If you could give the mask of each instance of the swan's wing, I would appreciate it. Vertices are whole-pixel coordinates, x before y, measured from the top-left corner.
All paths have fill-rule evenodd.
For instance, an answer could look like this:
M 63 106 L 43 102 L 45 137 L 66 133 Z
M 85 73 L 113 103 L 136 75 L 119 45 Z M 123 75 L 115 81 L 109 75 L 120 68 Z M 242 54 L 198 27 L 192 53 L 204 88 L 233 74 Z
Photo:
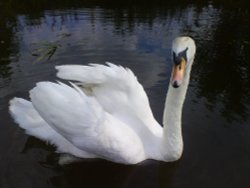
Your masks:
M 158 125 L 157 124 L 154 118 L 150 107 L 148 98 L 142 86 L 138 81 L 135 75 L 130 69 L 119 66 L 109 63 L 107 65 L 91 64 L 90 66 L 72 65 L 67 65 L 57 66 L 56 69 L 58 70 L 57 77 L 64 79 L 78 81 L 86 88 L 90 91 L 91 90 L 92 94 L 98 101 L 106 111 L 114 115 L 123 121 L 131 125 L 135 124 L 135 119 L 137 119 L 142 123 L 137 123 L 137 125 L 146 125 L 153 131 L 157 129 L 154 125 Z
M 22 128 L 23 128 L 28 135 L 32 135 L 57 147 L 57 152 L 62 153 L 69 153 L 78 157 L 92 158 L 97 156 L 93 155 L 81 150 L 76 147 L 61 135 L 58 133 L 47 124 L 41 117 L 34 108 L 31 102 L 23 99 L 21 98 L 13 98 L 10 102 L 9 110 L 11 115 L 17 124 Z
M 30 93 L 31 100 L 34 107 L 44 120 L 58 133 L 79 149 L 106 159 L 118 162 L 126 163 L 134 161 L 138 162 L 143 157 L 143 147 L 140 138 L 126 125 L 105 111 L 94 97 L 87 96 L 77 86 L 73 85 L 74 88 L 61 83 L 59 84 L 48 82 L 40 82 Z

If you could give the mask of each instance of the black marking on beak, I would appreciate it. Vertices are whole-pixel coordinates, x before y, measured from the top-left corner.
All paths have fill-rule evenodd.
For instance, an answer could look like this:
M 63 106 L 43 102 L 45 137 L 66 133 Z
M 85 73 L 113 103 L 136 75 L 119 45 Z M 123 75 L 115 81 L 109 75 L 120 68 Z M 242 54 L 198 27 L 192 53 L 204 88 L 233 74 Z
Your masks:
M 179 86 L 177 82 L 178 81 L 174 81 L 172 84 L 172 85 L 174 88 L 178 88 Z
M 185 50 L 177 54 L 174 52 L 173 53 L 173 62 L 177 65 L 179 65 L 181 62 L 183 57 L 186 62 L 187 62 L 187 54 L 188 46 Z

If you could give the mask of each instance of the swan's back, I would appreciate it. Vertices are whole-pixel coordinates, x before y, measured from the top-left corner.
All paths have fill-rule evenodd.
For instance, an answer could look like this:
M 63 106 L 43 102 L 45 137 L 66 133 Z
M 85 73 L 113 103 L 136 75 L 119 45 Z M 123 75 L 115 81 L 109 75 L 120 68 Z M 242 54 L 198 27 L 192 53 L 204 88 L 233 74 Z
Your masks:
M 62 79 L 78 81 L 82 87 L 89 91 L 91 91 L 91 95 L 93 95 L 103 108 L 104 110 L 113 115 L 114 115 L 124 122 L 131 126 L 132 129 L 138 129 L 140 131 L 146 127 L 152 132 L 157 135 L 160 135 L 162 131 L 162 127 L 156 122 L 150 107 L 148 98 L 142 86 L 138 81 L 135 75 L 130 69 L 115 65 L 111 63 L 107 63 L 107 65 L 92 64 L 91 66 L 73 65 L 67 65 L 57 66 L 56 68 L 58 71 L 57 76 Z

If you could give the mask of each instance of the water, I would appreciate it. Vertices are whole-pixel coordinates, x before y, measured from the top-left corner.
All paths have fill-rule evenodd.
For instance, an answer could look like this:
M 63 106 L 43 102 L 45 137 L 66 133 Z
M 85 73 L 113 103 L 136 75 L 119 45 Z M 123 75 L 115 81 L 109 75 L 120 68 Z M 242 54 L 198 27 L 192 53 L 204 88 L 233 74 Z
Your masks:
M 109 1 L 105 3 L 96 2 L 60 1 L 39 1 L 35 3 L 24 1 L 17 6 L 17 1 L 6 1 L 0 3 L 1 10 L 0 19 L 0 178 L 0 187 L 6 188 L 23 187 L 27 188 L 32 187 L 52 188 L 63 187 L 115 187 L 175 187 L 249 187 L 250 159 L 250 61 L 250 12 L 244 1 L 216 3 L 212 1 L 205 3 L 201 1 L 164 3 L 160 1 L 153 3 L 120 3 Z M 191 35 L 197 43 L 197 53 L 192 72 L 191 81 L 183 111 L 183 134 L 185 146 L 183 156 L 179 161 L 172 163 L 165 163 L 149 160 L 135 166 L 125 166 L 101 160 L 88 161 L 61 167 L 57 165 L 57 157 L 52 146 L 27 135 L 13 122 L 8 113 L 8 101 L 15 96 L 28 98 L 28 91 L 39 81 L 47 80 L 52 81 L 56 80 L 54 66 L 62 64 L 80 64 L 112 62 L 131 68 L 136 74 L 148 94 L 153 111 L 157 120 L 161 123 L 164 100 L 168 85 L 171 66 L 170 55 L 170 47 L 172 39 L 180 35 Z M 61 44 L 49 61 L 34 62 L 37 57 L 32 56 L 32 52 L 43 42 Z

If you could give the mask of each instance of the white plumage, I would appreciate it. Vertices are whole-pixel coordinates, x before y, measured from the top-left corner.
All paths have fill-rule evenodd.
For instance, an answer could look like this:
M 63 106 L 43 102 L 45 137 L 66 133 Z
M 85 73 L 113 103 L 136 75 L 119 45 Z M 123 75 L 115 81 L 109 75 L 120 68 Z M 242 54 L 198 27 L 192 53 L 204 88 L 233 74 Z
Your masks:
M 138 81 L 133 72 L 129 69 L 109 63 L 102 65 L 93 64 L 88 66 L 74 65 L 65 65 L 55 67 L 58 71 L 57 76 L 63 79 L 77 81 L 77 84 L 70 83 L 70 86 L 62 83 L 43 82 L 37 83 L 36 87 L 30 91 L 30 96 L 31 102 L 20 98 L 15 98 L 10 101 L 10 112 L 16 123 L 25 130 L 27 134 L 37 137 L 56 146 L 59 153 L 72 155 L 72 157 L 62 158 L 61 163 L 71 162 L 76 158 L 102 158 L 112 161 L 125 164 L 134 164 L 147 159 L 153 159 L 165 161 L 170 161 L 177 160 L 181 155 L 183 148 L 181 132 L 181 111 L 189 80 L 189 75 L 195 52 L 195 46 L 193 40 L 188 37 L 179 37 L 173 41 L 173 52 L 178 54 L 187 48 L 187 66 L 185 72 L 183 84 L 179 88 L 175 88 L 170 84 L 166 102 L 167 106 L 164 113 L 164 129 L 158 124 L 154 118 L 150 108 L 148 98 L 142 86 Z

